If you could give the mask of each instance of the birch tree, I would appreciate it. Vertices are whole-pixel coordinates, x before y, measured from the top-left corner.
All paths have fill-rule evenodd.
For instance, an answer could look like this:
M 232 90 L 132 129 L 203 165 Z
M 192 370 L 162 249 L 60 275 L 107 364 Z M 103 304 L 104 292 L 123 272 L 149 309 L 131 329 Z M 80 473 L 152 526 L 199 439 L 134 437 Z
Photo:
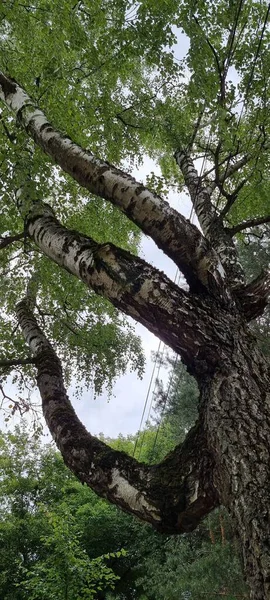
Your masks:
M 237 240 L 255 229 L 266 235 L 269 221 L 269 71 L 269 7 L 263 2 L 219 2 L 213 6 L 191 2 L 156 4 L 144 2 L 133 5 L 107 2 L 64 4 L 63 9 L 39 1 L 30 6 L 15 4 L 29 29 L 28 34 L 13 16 L 13 2 L 3 2 L 3 66 L 9 69 L 0 76 L 5 141 L 3 161 L 3 196 L 9 218 L 1 243 L 14 258 L 14 248 L 23 233 L 12 230 L 12 214 L 21 219 L 31 250 L 28 262 L 57 265 L 56 273 L 65 271 L 68 285 L 90 290 L 113 305 L 115 309 L 141 323 L 179 354 L 190 372 L 196 379 L 200 391 L 199 418 L 182 443 L 159 464 L 149 466 L 108 447 L 89 433 L 77 417 L 68 398 L 57 350 L 61 337 L 46 334 L 46 314 L 40 310 L 37 276 L 26 292 L 21 280 L 9 297 L 21 296 L 16 308 L 17 318 L 35 366 L 45 419 L 67 465 L 81 481 L 112 502 L 168 535 L 193 531 L 204 516 L 221 504 L 229 509 L 242 544 L 244 567 L 252 599 L 265 600 L 270 596 L 269 513 L 269 448 L 270 430 L 269 407 L 269 367 L 249 324 L 264 314 L 269 294 L 270 275 L 265 270 L 255 280 L 247 281 L 238 253 Z M 83 212 L 84 202 L 77 190 L 96 195 L 117 209 L 172 259 L 187 280 L 188 291 L 179 287 L 154 266 L 117 244 L 117 240 L 95 239 L 91 232 L 67 227 L 69 213 Z M 159 158 L 163 177 L 151 176 L 149 188 L 134 179 L 124 167 L 124 157 L 141 156 L 142 149 Z M 172 208 L 160 193 L 165 184 L 187 192 L 199 221 L 198 227 Z M 189 50 L 180 67 L 172 50 L 175 27 L 181 28 L 189 38 Z M 95 51 L 100 79 L 88 68 Z M 46 57 L 40 35 L 42 30 L 49 45 Z M 99 207 L 95 204 L 91 219 L 99 220 Z M 237 84 L 231 81 L 233 67 L 237 74 Z M 109 67 L 102 62 L 109 52 Z M 195 162 L 202 157 L 203 169 Z M 14 259 L 14 270 L 21 268 Z

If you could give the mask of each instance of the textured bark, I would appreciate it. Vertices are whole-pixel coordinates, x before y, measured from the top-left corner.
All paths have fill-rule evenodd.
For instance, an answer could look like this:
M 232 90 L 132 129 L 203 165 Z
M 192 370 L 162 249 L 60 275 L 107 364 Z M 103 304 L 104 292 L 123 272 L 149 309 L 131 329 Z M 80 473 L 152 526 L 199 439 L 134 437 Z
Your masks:
M 63 227 L 55 217 L 49 205 L 40 202 L 34 204 L 26 219 L 26 226 L 28 234 L 48 257 L 82 281 L 97 293 L 109 299 L 114 306 L 137 320 L 158 336 L 176 352 L 180 353 L 192 373 L 212 372 L 216 367 L 217 361 L 226 360 L 226 350 L 217 356 L 216 345 L 226 348 L 226 335 L 231 344 L 234 328 L 233 318 L 228 322 L 228 313 L 221 304 L 217 304 L 218 323 L 212 316 L 215 299 L 185 292 L 173 283 L 164 274 L 141 259 L 111 244 L 98 244 L 90 238 Z M 204 358 L 207 351 L 207 360 Z
M 269 550 L 270 528 L 269 510 L 270 502 L 269 442 L 270 436 L 270 378 L 268 366 L 256 347 L 256 343 L 240 316 L 235 316 L 235 328 L 233 338 L 228 339 L 226 350 L 227 358 L 218 362 L 211 376 L 197 375 L 201 393 L 199 422 L 188 435 L 183 446 L 177 447 L 161 464 L 150 467 L 140 464 L 123 453 L 111 450 L 90 435 L 77 418 L 65 392 L 60 363 L 52 348 L 39 328 L 29 308 L 27 300 L 18 305 L 17 314 L 26 339 L 34 355 L 38 371 L 37 379 L 42 399 L 45 418 L 66 463 L 81 481 L 85 482 L 99 494 L 129 512 L 150 523 L 160 531 L 168 533 L 179 533 L 192 530 L 204 515 L 220 503 L 226 506 L 233 515 L 242 544 L 246 576 L 251 588 L 251 600 L 267 600 L 270 593 L 270 555 Z M 220 353 L 218 344 L 215 352 Z M 207 348 L 204 355 L 207 361 Z
M 190 372 L 196 376 L 200 389 L 199 419 L 182 446 L 176 448 L 160 465 L 146 466 L 120 452 L 112 450 L 89 434 L 77 418 L 65 392 L 60 363 L 52 347 L 38 326 L 32 313 L 35 285 L 28 286 L 28 297 L 18 305 L 17 315 L 25 337 L 34 356 L 45 418 L 66 463 L 80 480 L 91 486 L 96 492 L 164 532 L 179 533 L 192 530 L 205 515 L 221 502 L 232 512 L 242 544 L 246 575 L 250 585 L 252 600 L 270 600 L 270 483 L 269 478 L 270 426 L 269 369 L 248 329 L 247 320 L 263 312 L 269 291 L 269 275 L 264 275 L 246 287 L 231 235 L 215 212 L 210 199 L 214 186 L 203 185 L 190 158 L 184 152 L 176 155 L 205 236 L 163 201 L 123 172 L 94 157 L 54 129 L 17 83 L 0 74 L 0 96 L 16 114 L 22 124 L 38 145 L 81 185 L 117 205 L 172 258 L 186 276 L 191 286 L 191 292 L 182 291 L 162 273 L 139 258 L 111 244 L 97 244 L 94 240 L 75 231 L 69 231 L 58 222 L 51 208 L 41 202 L 29 207 L 25 214 L 26 230 L 43 253 L 82 282 L 107 298 L 118 308 L 139 321 L 182 356 Z M 234 164 L 222 178 L 233 174 Z M 249 159 L 244 157 L 238 168 Z
M 207 186 L 199 175 L 190 156 L 183 151 L 179 151 L 175 155 L 176 160 L 183 174 L 186 185 L 189 191 L 192 202 L 204 235 L 215 249 L 220 258 L 227 275 L 230 285 L 234 288 L 244 284 L 245 280 L 243 270 L 239 261 L 234 243 L 230 231 L 225 228 L 211 201 L 211 195 L 213 190 L 211 185 Z
M 33 353 L 38 372 L 37 381 L 42 400 L 43 412 L 48 426 L 67 465 L 82 482 L 87 484 L 101 496 L 120 506 L 125 511 L 133 514 L 141 519 L 150 523 L 161 532 L 172 533 L 182 533 L 194 529 L 203 517 L 218 504 L 218 497 L 208 473 L 212 470 L 211 460 L 205 445 L 205 437 L 201 428 L 197 426 L 190 432 L 182 446 L 176 448 L 162 463 L 150 467 L 138 462 L 124 453 L 112 449 L 89 433 L 79 420 L 66 394 L 60 362 L 53 348 L 39 327 L 31 309 L 32 301 L 28 297 L 17 305 L 17 316 L 25 338 Z
M 105 161 L 100 160 L 91 153 L 83 149 L 58 131 L 50 124 L 42 111 L 38 109 L 23 89 L 16 83 L 0 72 L 0 97 L 15 113 L 20 122 L 25 128 L 27 132 L 34 140 L 64 171 L 68 173 L 83 187 L 117 206 L 146 234 L 150 236 L 155 242 L 175 263 L 186 277 L 188 283 L 194 290 L 211 289 L 213 294 L 219 296 L 224 292 L 223 283 L 224 272 L 217 254 L 196 227 L 176 211 L 163 199 L 146 188 L 132 177 Z
M 235 338 L 234 348 L 228 364 L 228 370 L 222 374 L 217 373 L 208 384 L 204 384 L 202 393 L 203 419 L 210 451 L 215 463 L 213 475 L 215 487 L 219 490 L 220 502 L 228 507 L 234 518 L 237 530 L 242 544 L 245 572 L 251 591 L 251 599 L 256 600 L 268 600 L 270 596 L 270 471 L 270 379 L 269 366 L 259 352 L 254 339 L 243 327 Z
M 237 298 L 242 312 L 244 312 L 245 316 L 248 321 L 256 318 L 262 315 L 269 301 L 270 289 L 270 270 L 262 273 L 253 281 L 249 284 L 238 289 L 236 293 Z

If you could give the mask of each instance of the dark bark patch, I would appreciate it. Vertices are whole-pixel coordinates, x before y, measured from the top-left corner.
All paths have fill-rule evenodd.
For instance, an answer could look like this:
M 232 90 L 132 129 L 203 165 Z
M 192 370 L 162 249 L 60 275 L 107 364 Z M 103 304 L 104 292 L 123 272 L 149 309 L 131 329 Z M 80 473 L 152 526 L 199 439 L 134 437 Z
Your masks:
M 144 190 L 145 192 L 145 187 L 142 185 L 138 186 L 135 190 L 136 197 L 137 196 L 139 196 Z
M 0 84 L 3 90 L 5 97 L 6 97 L 15 93 L 16 91 L 16 82 L 4 76 L 4 74 L 0 73 Z
M 49 123 L 45 123 L 41 125 L 40 129 L 40 133 L 44 132 L 46 129 L 46 132 L 53 132 L 54 130 L 54 129 Z
M 113 197 L 118 187 L 118 183 L 114 184 L 114 185 L 112 189 L 112 195 Z

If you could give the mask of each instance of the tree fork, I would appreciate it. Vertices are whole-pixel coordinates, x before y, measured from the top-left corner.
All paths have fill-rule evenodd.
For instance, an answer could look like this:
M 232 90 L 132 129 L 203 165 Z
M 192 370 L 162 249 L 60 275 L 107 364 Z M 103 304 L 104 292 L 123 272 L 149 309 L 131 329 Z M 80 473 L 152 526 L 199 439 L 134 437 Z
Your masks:
M 238 258 L 235 246 L 230 231 L 224 227 L 222 220 L 217 213 L 211 201 L 211 195 L 213 191 L 211 183 L 203 182 L 197 171 L 191 158 L 184 150 L 175 152 L 175 159 L 181 170 L 193 204 L 196 213 L 204 234 L 220 258 L 227 275 L 229 283 L 233 288 L 237 288 L 245 283 L 244 272 Z
M 189 293 L 180 288 L 161 272 L 140 258 L 111 244 L 98 244 L 92 239 L 73 230 L 69 230 L 60 224 L 49 205 L 41 202 L 36 202 L 27 209 L 26 226 L 27 232 L 44 254 L 95 291 L 110 300 L 114 306 L 138 321 L 159 337 L 176 352 L 180 354 L 192 373 L 197 376 L 209 372 L 214 372 L 217 367 L 227 360 L 226 345 L 232 346 L 234 328 L 238 326 L 238 319 L 230 315 L 231 308 L 227 309 L 212 298 Z M 217 317 L 213 317 L 213 307 L 216 306 Z M 220 346 L 224 349 L 221 353 L 216 352 Z

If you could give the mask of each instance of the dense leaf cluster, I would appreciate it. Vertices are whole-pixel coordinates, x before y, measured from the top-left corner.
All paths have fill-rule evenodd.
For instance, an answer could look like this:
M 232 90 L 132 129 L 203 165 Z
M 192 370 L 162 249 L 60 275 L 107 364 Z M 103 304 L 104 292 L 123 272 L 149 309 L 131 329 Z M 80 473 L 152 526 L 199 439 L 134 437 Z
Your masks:
M 0 435 L 0 595 L 2 600 L 111 600 L 153 600 L 174 600 L 186 594 L 195 600 L 199 600 L 202 593 L 214 600 L 216 593 L 223 593 L 231 600 L 235 600 L 244 590 L 239 568 L 234 537 L 226 514 L 214 515 L 190 536 L 167 538 L 156 533 L 97 497 L 93 492 L 76 481 L 52 446 L 45 446 L 38 437 L 30 437 L 26 427 L 12 433 Z M 119 438 L 112 443 L 128 451 L 134 449 L 134 439 Z M 151 432 L 144 437 L 145 459 L 151 456 L 153 437 Z M 163 432 L 163 445 L 167 443 Z M 159 453 L 164 452 L 164 448 L 159 447 Z

